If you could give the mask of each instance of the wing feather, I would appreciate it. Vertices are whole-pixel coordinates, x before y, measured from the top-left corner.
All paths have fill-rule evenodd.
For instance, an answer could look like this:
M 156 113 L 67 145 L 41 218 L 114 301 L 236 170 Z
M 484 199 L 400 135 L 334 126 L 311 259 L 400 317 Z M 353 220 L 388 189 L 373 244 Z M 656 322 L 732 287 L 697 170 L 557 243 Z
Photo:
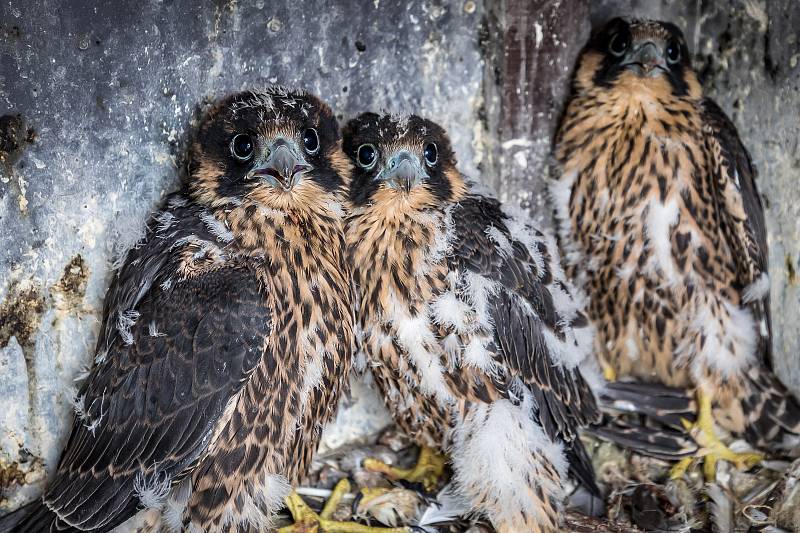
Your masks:
M 104 322 L 97 348 L 109 350 L 104 360 L 96 364 L 78 395 L 86 416 L 76 416 L 71 435 L 44 501 L 66 522 L 90 529 L 110 529 L 127 519 L 139 506 L 134 483 L 160 476 L 177 482 L 202 455 L 228 401 L 237 394 L 261 357 L 270 328 L 271 313 L 252 269 L 232 261 L 217 270 L 163 286 L 161 282 L 176 274 L 168 243 L 181 236 L 168 240 L 152 231 L 149 239 L 130 254 L 107 295 Z M 135 309 L 139 316 L 129 330 L 133 341 L 128 345 L 111 324 L 120 310 Z M 188 228 L 193 236 L 203 237 L 204 227 Z M 167 254 L 167 258 L 155 259 L 149 255 Z M 141 265 L 160 265 L 151 269 Z
M 733 255 L 744 303 L 748 305 L 757 323 L 763 322 L 765 334 L 761 336 L 760 349 L 764 363 L 771 368 L 771 322 L 767 276 L 768 269 L 768 250 L 764 212 L 756 182 L 757 172 L 750 156 L 739 137 L 736 128 L 718 105 L 708 98 L 702 102 L 702 113 L 706 138 L 711 153 L 714 184 L 715 204 L 723 223 L 723 233 Z M 760 291 L 754 292 L 750 289 L 761 284 Z
M 499 285 L 490 307 L 491 320 L 494 325 L 496 350 L 495 358 L 507 374 L 505 396 L 514 397 L 513 380 L 519 378 L 533 394 L 536 406 L 534 415 L 551 439 L 564 442 L 571 472 L 595 494 L 599 494 L 589 459 L 577 435 L 578 428 L 599 420 L 599 413 L 593 393 L 576 366 L 568 366 L 554 354 L 546 335 L 565 341 L 571 328 L 588 326 L 585 317 L 579 312 L 573 317 L 560 316 L 551 290 L 559 290 L 569 295 L 567 288 L 547 265 L 557 258 L 557 253 L 546 246 L 544 236 L 528 227 L 529 242 L 522 242 L 514 237 L 508 227 L 509 219 L 502 211 L 496 199 L 472 196 L 461 201 L 452 214 L 456 233 L 450 267 L 459 271 L 466 270 L 484 277 Z

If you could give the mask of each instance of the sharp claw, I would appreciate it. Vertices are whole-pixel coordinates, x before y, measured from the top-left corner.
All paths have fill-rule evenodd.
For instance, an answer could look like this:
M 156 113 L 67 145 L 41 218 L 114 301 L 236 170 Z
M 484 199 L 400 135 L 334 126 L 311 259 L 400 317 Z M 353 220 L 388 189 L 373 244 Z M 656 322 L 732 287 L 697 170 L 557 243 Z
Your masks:
M 420 452 L 417 463 L 412 469 L 403 469 L 391 466 L 378 460 L 370 458 L 364 459 L 363 464 L 364 468 L 372 471 L 381 473 L 393 480 L 405 480 L 411 482 L 412 484 L 417 483 L 421 484 L 427 493 L 435 489 L 443 472 L 446 461 L 444 456 L 429 448 L 422 447 Z
M 682 478 L 685 473 L 691 465 L 695 458 L 687 457 L 680 460 L 670 471 L 669 477 L 674 480 Z
M 367 526 L 353 522 L 341 522 L 333 520 L 331 518 L 341 500 L 351 489 L 348 479 L 343 479 L 338 482 L 320 514 L 316 514 L 296 492 L 292 491 L 286 499 L 286 503 L 296 523 L 279 529 L 278 533 L 409 533 L 409 528 L 387 528 Z
M 700 447 L 698 455 L 704 458 L 703 472 L 707 481 L 714 481 L 716 477 L 716 465 L 719 460 L 724 460 L 731 463 L 739 470 L 747 470 L 762 460 L 763 456 L 753 453 L 739 453 L 731 451 L 717 436 L 715 430 L 712 409 L 711 398 L 699 390 L 698 395 L 698 416 L 694 424 L 682 418 L 681 422 L 684 427 L 691 435 Z M 693 458 L 684 458 L 671 469 L 669 478 L 676 479 L 682 477 L 692 463 Z

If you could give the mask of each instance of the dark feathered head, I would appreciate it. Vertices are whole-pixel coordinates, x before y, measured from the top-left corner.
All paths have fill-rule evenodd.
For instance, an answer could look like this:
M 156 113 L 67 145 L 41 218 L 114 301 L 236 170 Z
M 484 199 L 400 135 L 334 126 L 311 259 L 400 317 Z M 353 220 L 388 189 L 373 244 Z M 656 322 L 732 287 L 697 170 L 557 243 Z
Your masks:
M 352 206 L 379 205 L 399 212 L 439 207 L 457 199 L 463 194 L 465 186 L 462 178 L 456 167 L 456 158 L 445 130 L 433 122 L 414 115 L 400 117 L 392 115 L 381 116 L 374 113 L 364 113 L 349 122 L 343 131 L 343 145 L 345 154 L 354 162 L 349 197 Z
M 338 124 L 330 108 L 315 96 L 299 91 L 289 91 L 280 87 L 271 87 L 260 91 L 246 91 L 229 96 L 214 105 L 203 119 L 190 150 L 189 187 L 194 197 L 201 203 L 216 206 L 253 201 L 278 210 L 301 207 L 321 192 L 334 193 L 341 190 L 350 171 L 349 163 L 342 153 Z
M 651 90 L 664 96 L 669 95 L 694 98 L 701 98 L 701 87 L 691 66 L 691 59 L 684 35 L 678 27 L 672 23 L 646 20 L 628 20 L 616 17 L 594 33 L 583 52 L 576 74 L 576 88 L 580 91 L 596 87 L 632 91 Z

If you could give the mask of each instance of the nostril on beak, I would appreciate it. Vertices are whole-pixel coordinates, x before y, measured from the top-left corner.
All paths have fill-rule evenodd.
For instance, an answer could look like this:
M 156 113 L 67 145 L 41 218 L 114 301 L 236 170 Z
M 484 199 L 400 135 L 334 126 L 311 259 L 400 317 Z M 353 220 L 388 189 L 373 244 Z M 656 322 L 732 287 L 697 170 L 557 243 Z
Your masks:
M 637 58 L 637 62 L 641 64 L 643 69 L 647 71 L 651 70 L 663 62 L 663 58 L 661 52 L 654 42 L 645 42 L 639 49 L 636 54 Z
M 284 146 L 279 146 L 273 153 L 270 162 L 273 169 L 275 170 L 288 182 L 294 174 L 295 168 L 298 164 L 297 158 L 292 154 L 288 147 Z

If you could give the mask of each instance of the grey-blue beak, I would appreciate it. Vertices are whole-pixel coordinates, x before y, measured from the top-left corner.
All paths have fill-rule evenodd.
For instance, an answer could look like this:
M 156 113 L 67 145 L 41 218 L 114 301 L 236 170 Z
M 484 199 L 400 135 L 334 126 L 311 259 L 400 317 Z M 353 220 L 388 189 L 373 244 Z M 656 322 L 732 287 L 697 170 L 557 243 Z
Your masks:
M 247 174 L 247 178 L 259 178 L 272 185 L 283 189 L 287 191 L 292 189 L 300 180 L 302 175 L 313 169 L 308 163 L 297 148 L 296 143 L 282 138 L 279 138 L 272 142 L 269 148 L 262 156 L 261 161 L 257 161 L 251 171 Z
M 427 179 L 428 175 L 422 166 L 418 157 L 406 150 L 401 150 L 392 156 L 385 167 L 376 179 L 383 181 L 390 187 L 402 190 L 409 193 L 413 187 L 421 183 Z
M 658 46 L 652 40 L 639 43 L 634 43 L 630 51 L 626 56 L 624 62 L 625 67 L 633 71 L 642 76 L 652 76 L 658 74 L 658 69 L 668 70 L 668 69 L 662 48 Z

